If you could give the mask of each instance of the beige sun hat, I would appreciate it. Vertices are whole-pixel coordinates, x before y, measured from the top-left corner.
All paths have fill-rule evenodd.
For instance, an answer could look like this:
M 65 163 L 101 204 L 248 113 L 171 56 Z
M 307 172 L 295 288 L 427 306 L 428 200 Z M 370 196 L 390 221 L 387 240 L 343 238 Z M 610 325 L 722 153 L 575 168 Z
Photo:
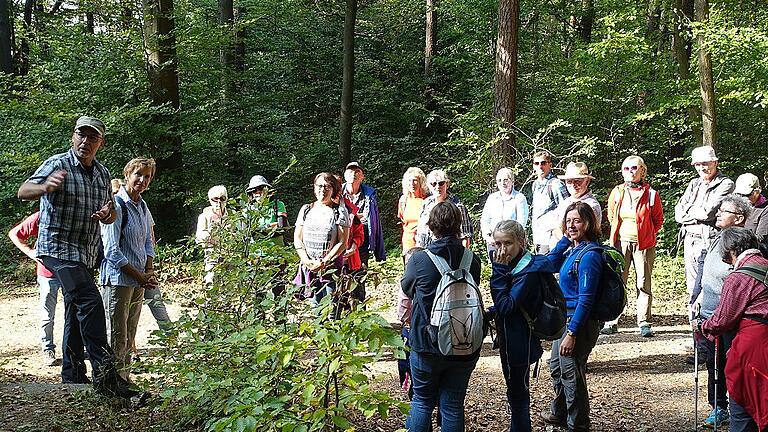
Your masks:
M 694 148 L 691 154 L 691 165 L 698 163 L 703 163 L 708 162 L 719 161 L 712 146 L 702 146 Z
M 746 173 L 739 176 L 735 182 L 735 186 L 734 193 L 747 196 L 752 194 L 756 190 L 761 190 L 761 189 L 758 177 L 750 173 Z
M 562 180 L 575 179 L 582 179 L 586 178 L 593 179 L 595 178 L 589 174 L 589 170 L 587 166 L 584 162 L 570 162 L 566 167 L 564 175 L 559 175 L 558 178 Z

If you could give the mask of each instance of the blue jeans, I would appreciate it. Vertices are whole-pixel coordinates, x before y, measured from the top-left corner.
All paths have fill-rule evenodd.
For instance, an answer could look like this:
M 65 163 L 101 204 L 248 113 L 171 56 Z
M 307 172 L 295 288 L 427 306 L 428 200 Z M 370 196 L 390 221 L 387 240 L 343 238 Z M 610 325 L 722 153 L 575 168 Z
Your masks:
M 162 298 L 162 294 L 159 288 L 144 288 L 144 299 L 149 301 L 148 306 L 160 329 L 165 331 L 168 327 L 171 321 Z
M 530 414 L 529 371 L 529 367 L 525 365 L 505 366 L 502 358 L 502 368 L 504 375 L 507 388 L 507 400 L 511 418 L 509 432 L 531 432 L 532 428 Z M 505 352 L 501 350 L 502 355 Z
M 464 414 L 464 402 L 470 376 L 476 365 L 477 357 L 470 360 L 447 360 L 443 356 L 414 352 L 410 352 L 410 360 L 413 394 L 409 414 L 406 421 L 406 428 L 412 432 L 427 432 L 431 430 L 431 415 L 439 401 L 440 412 L 442 417 L 441 425 L 441 432 L 463 432 L 465 419 Z
M 41 318 L 40 324 L 41 330 L 41 342 L 42 350 L 55 350 L 56 346 L 53 339 L 54 321 L 58 296 L 60 285 L 57 279 L 44 277 L 38 275 L 37 278 L 40 294 Z
M 65 304 L 65 315 L 63 341 L 62 382 L 79 383 L 86 383 L 86 372 L 84 356 L 84 348 L 89 354 L 92 370 L 93 381 L 95 385 L 103 382 L 108 374 L 114 374 L 114 354 L 107 341 L 105 314 L 102 299 L 93 277 L 93 272 L 82 263 L 45 256 L 41 258 L 45 266 L 54 273 L 61 285 Z
M 745 409 L 732 399 L 729 399 L 729 406 L 730 414 L 728 432 L 759 432 L 755 421 Z

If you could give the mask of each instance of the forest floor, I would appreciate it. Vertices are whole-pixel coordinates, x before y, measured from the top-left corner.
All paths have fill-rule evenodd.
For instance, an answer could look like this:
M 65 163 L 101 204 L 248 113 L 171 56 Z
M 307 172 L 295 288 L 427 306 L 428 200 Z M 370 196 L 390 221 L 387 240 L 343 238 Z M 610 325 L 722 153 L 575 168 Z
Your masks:
M 654 338 L 640 338 L 632 315 L 622 318 L 619 334 L 600 337 L 588 363 L 588 384 L 590 392 L 591 416 L 594 431 L 687 431 L 693 429 L 694 394 L 693 367 L 685 363 L 690 336 L 683 314 L 683 296 L 663 293 L 655 299 Z M 135 431 L 178 430 L 179 426 L 166 416 L 156 403 L 137 411 L 105 404 L 92 394 L 87 386 L 59 384 L 60 366 L 48 367 L 41 364 L 38 330 L 38 297 L 34 286 L 0 287 L 0 431 L 130 430 Z M 505 400 L 505 389 L 498 353 L 486 345 L 471 380 L 466 403 L 467 431 L 503 431 L 509 428 Z M 546 425 L 537 417 L 552 395 L 546 361 L 542 361 L 541 375 L 531 383 L 533 425 L 535 431 L 556 431 L 561 429 Z M 373 369 L 379 387 L 403 400 L 407 399 L 398 385 L 396 361 L 378 362 Z M 142 355 L 148 355 L 150 332 L 157 328 L 149 311 L 144 307 L 136 341 Z M 358 429 L 374 431 L 394 431 L 404 426 L 404 416 L 396 414 L 386 419 L 372 419 Z M 376 290 L 375 303 L 385 304 L 396 298 L 393 285 L 385 285 Z M 700 372 L 699 419 L 706 417 L 706 371 Z M 59 300 L 55 329 L 55 341 L 61 342 L 63 301 Z M 173 319 L 179 315 L 180 308 L 176 303 L 167 306 Z M 393 306 L 385 315 L 394 322 Z M 550 355 L 546 350 L 543 360 Z

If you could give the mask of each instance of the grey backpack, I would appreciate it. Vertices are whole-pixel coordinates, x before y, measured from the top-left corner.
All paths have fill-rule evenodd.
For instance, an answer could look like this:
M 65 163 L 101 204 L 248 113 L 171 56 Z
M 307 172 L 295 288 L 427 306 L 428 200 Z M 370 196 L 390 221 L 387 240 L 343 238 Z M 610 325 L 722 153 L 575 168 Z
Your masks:
M 444 355 L 470 355 L 477 351 L 482 345 L 484 337 L 484 309 L 481 295 L 476 282 L 470 272 L 473 255 L 470 250 L 465 249 L 458 269 L 451 269 L 445 259 L 429 251 L 425 251 L 443 277 L 438 284 L 430 315 L 431 334 L 436 341 L 440 352 Z

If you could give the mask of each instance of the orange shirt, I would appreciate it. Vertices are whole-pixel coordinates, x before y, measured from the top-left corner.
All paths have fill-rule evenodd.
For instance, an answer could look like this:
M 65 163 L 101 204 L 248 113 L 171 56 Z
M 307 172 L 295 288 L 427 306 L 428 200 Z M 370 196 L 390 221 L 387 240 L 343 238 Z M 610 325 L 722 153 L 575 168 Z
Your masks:
M 403 229 L 402 242 L 403 254 L 412 248 L 416 246 L 416 233 L 422 209 L 424 198 L 419 198 L 408 195 L 402 195 L 398 204 L 398 218 L 402 221 Z

